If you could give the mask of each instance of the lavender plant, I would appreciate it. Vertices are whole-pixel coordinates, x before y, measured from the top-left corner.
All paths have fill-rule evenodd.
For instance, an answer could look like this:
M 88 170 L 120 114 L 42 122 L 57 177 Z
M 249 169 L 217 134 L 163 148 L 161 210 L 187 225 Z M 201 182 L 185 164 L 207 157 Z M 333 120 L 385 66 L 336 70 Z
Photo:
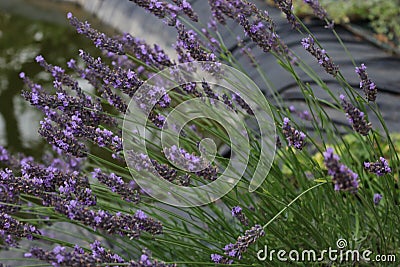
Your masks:
M 361 80 L 360 87 L 354 88 L 346 81 L 334 59 L 320 45 L 318 40 L 292 12 L 291 1 L 275 1 L 294 29 L 308 34 L 297 41 L 314 59 L 315 66 L 306 65 L 302 57 L 291 50 L 279 36 L 273 20 L 268 12 L 245 0 L 208 0 L 212 15 L 207 29 L 199 30 L 198 16 L 186 0 L 158 1 L 131 1 L 166 23 L 165 27 L 173 27 L 177 32 L 176 57 L 166 54 L 162 48 L 127 34 L 110 37 L 68 13 L 67 18 L 78 33 L 87 36 L 102 53 L 99 57 L 82 50 L 77 51 L 80 59 L 67 61 L 68 70 L 48 63 L 43 56 L 38 55 L 35 61 L 54 78 L 53 88 L 45 88 L 28 77 L 29 73 L 19 74 L 26 85 L 21 96 L 44 114 L 38 131 L 48 143 L 48 156 L 42 159 L 12 153 L 0 146 L 0 163 L 4 169 L 0 172 L 0 234 L 2 247 L 23 254 L 12 262 L 29 259 L 37 265 L 45 262 L 54 266 L 202 266 L 220 264 L 243 266 L 282 265 L 278 257 L 258 257 L 265 247 L 286 250 L 311 250 L 320 251 L 336 246 L 339 238 L 347 240 L 349 249 L 371 250 L 372 254 L 399 255 L 399 157 L 378 107 L 373 103 L 379 96 L 379 89 L 367 76 L 364 65 L 354 67 Z M 250 47 L 272 54 L 299 86 L 309 109 L 299 114 L 294 107 L 286 106 L 277 92 L 271 97 L 265 97 L 271 111 L 273 146 L 267 146 L 271 153 L 277 151 L 269 169 L 264 153 L 262 130 L 256 127 L 259 111 L 250 96 L 219 88 L 214 81 L 230 75 L 223 71 L 222 63 L 246 72 L 225 45 L 220 31 L 229 31 L 229 27 L 242 28 L 243 35 L 239 40 L 243 52 L 248 56 Z M 236 179 L 238 184 L 207 205 L 173 206 L 163 203 L 157 195 L 174 195 L 173 187 L 183 191 L 210 185 L 221 191 Z M 235 129 L 238 140 L 249 139 L 248 153 L 249 157 L 242 174 L 235 169 L 222 183 L 220 179 L 233 161 L 242 162 L 243 153 L 237 153 L 228 134 L 228 121 L 225 117 L 243 121 L 244 129 Z M 198 116 L 183 125 L 167 118 L 175 111 L 191 113 L 187 109 L 180 110 L 179 105 L 197 98 L 205 114 L 220 121 Z M 88 232 L 85 237 L 68 233 L 75 241 L 71 242 L 48 234 L 60 222 Z M 338 96 L 315 72 L 319 65 L 343 87 Z M 305 74 L 329 94 L 329 101 L 318 98 L 301 74 Z M 324 109 L 325 104 L 334 107 L 350 123 L 339 126 Z M 125 127 L 127 118 L 130 123 L 141 118 L 140 112 L 146 112 L 146 135 L 139 129 Z M 263 182 L 251 192 L 253 175 L 259 162 L 264 167 Z M 210 74 L 210 80 L 193 81 L 188 78 L 199 69 Z M 156 78 L 159 71 L 170 73 L 170 91 Z M 307 1 L 322 20 L 327 16 L 316 1 Z M 77 78 L 86 80 L 96 91 L 92 94 L 82 89 Z M 171 136 L 179 138 L 178 144 L 164 147 L 161 142 Z M 321 258 L 321 265 L 335 264 L 345 259 Z M 365 258 L 352 258 L 348 264 L 362 265 L 369 261 Z M 368 122 L 369 113 L 381 119 L 379 127 Z M 139 182 L 141 176 L 151 177 L 150 183 L 145 186 Z M 252 65 L 260 75 L 266 75 L 254 59 Z M 166 185 L 161 193 L 152 190 L 154 184 Z M 139 149 L 145 136 L 147 154 L 141 153 Z M 205 142 L 214 139 L 214 147 Z M 335 31 L 331 24 L 327 31 Z M 349 149 L 356 142 L 358 147 Z

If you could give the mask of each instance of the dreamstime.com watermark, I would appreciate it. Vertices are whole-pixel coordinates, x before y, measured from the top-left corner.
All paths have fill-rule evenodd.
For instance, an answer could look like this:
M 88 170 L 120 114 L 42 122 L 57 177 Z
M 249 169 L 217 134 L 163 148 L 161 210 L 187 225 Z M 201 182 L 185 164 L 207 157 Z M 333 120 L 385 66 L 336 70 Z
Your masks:
M 341 262 L 380 262 L 393 263 L 397 261 L 396 254 L 378 254 L 374 255 L 372 250 L 367 249 L 363 250 L 347 249 L 347 241 L 344 239 L 338 239 L 335 248 L 331 247 L 317 251 L 312 249 L 302 250 L 289 250 L 291 251 L 270 249 L 265 245 L 263 249 L 260 249 L 257 253 L 257 259 L 260 261 L 273 261 L 276 259 L 279 261 L 284 262 L 288 261 L 295 262 Z

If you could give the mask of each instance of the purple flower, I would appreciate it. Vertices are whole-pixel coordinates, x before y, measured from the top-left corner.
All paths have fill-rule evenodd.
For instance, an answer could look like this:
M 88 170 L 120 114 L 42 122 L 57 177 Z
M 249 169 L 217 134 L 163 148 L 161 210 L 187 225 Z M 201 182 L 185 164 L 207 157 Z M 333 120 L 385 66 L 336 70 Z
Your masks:
M 285 14 L 288 21 L 291 25 L 293 29 L 299 29 L 300 24 L 298 23 L 294 14 L 293 15 L 293 11 L 292 0 L 274 0 L 275 4 L 277 4 L 280 10 Z
M 327 55 L 325 50 L 315 46 L 315 42 L 313 38 L 310 36 L 302 39 L 301 43 L 306 50 L 315 57 L 320 65 L 324 68 L 326 72 L 334 76 L 335 78 L 337 75 L 339 70 L 338 66 L 334 64 L 330 57 Z
M 391 173 L 391 169 L 386 159 L 382 157 L 380 157 L 380 159 L 378 161 L 374 162 L 364 162 L 364 168 L 369 172 L 377 174 L 378 176 L 382 176 L 388 173 Z
M 143 211 L 139 210 L 137 210 L 135 214 L 135 217 L 141 220 L 145 220 L 147 217 L 147 216 Z
M 7 162 L 9 159 L 9 155 L 7 150 L 2 146 L 0 146 L 0 161 L 5 162 Z
M 334 184 L 334 189 L 337 191 L 349 191 L 353 193 L 357 192 L 359 186 L 358 179 L 358 175 L 352 171 L 346 166 L 340 163 L 339 160 L 340 160 L 339 156 L 333 153 L 333 148 L 329 148 L 323 153 L 324 157 L 324 163 L 328 170 L 328 175 L 332 176 L 332 180 Z
M 281 49 L 286 47 L 285 46 L 277 34 L 272 30 L 273 24 L 269 25 L 264 25 L 265 21 L 261 19 L 255 20 L 257 21 L 251 22 L 245 15 L 241 14 L 238 17 L 238 22 L 243 28 L 246 35 L 252 39 L 252 41 L 256 43 L 264 52 L 268 52 L 272 50 L 279 53 L 282 53 Z M 279 45 L 282 44 L 282 46 Z
M 91 254 L 83 250 L 83 249 L 76 245 L 75 246 L 73 251 L 67 251 L 65 247 L 57 246 L 51 251 L 47 251 L 41 248 L 34 247 L 30 251 L 28 255 L 30 257 L 34 257 L 39 259 L 50 263 L 54 266 L 96 266 L 101 265 L 105 263 L 126 263 L 120 255 L 114 254 L 102 247 L 100 241 L 96 241 L 90 245 L 92 250 Z
M 151 46 L 143 40 L 134 37 L 127 33 L 126 33 L 120 37 L 119 36 L 119 41 L 124 44 L 126 51 L 132 53 L 137 58 L 144 62 L 148 65 L 156 68 L 161 70 L 163 68 L 172 66 L 174 64 L 162 48 L 157 45 Z
M 44 59 L 42 55 L 38 55 L 39 56 L 36 56 L 35 60 L 37 61 L 35 62 L 41 63 L 45 60 Z
M 43 196 L 48 206 L 53 206 L 56 211 L 67 216 L 71 219 L 81 222 L 96 229 L 98 228 L 108 232 L 110 234 L 118 234 L 122 236 L 126 236 L 132 238 L 138 238 L 143 231 L 147 232 L 153 235 L 162 234 L 162 227 L 161 223 L 148 217 L 132 215 L 122 214 L 114 215 L 107 211 L 101 210 L 89 210 L 85 204 L 78 201 L 72 200 L 70 201 L 54 195 Z
M 174 264 L 166 264 L 160 261 L 151 259 L 151 253 L 149 250 L 145 249 L 143 251 L 142 249 L 142 254 L 137 262 L 133 260 L 129 261 L 130 265 L 128 265 L 134 267 L 139 266 L 148 267 L 152 266 L 157 267 L 155 266 L 164 267 L 175 267 L 178 265 Z
M 130 0 L 139 6 L 143 8 L 157 17 L 161 19 L 165 19 L 166 23 L 171 26 L 175 26 L 177 22 L 177 16 L 183 13 L 191 20 L 197 22 L 198 18 L 197 14 L 193 10 L 190 4 L 185 0 L 172 0 L 176 5 L 160 1 L 152 0 Z
M 188 152 L 182 148 L 179 149 L 176 145 L 164 149 L 164 153 L 167 158 L 176 165 L 185 170 L 189 172 L 192 172 L 198 176 L 203 178 L 207 180 L 214 181 L 218 176 L 218 168 L 210 164 L 204 159 Z
M 297 130 L 289 124 L 290 120 L 289 119 L 285 117 L 284 120 L 282 128 L 283 132 L 284 135 L 288 142 L 288 146 L 293 146 L 297 149 L 302 150 L 302 149 L 305 145 L 305 140 L 304 142 L 306 135 L 302 132 Z
M 247 104 L 245 100 L 241 97 L 239 93 L 234 93 L 232 96 L 232 100 L 236 102 L 239 106 L 247 112 L 247 114 L 252 115 L 254 115 L 254 113 L 250 106 Z
M 232 208 L 231 212 L 233 217 L 236 217 L 243 225 L 248 226 L 249 221 L 248 220 L 246 216 L 242 211 L 242 208 L 238 206 L 236 206 Z
M 314 11 L 314 15 L 318 17 L 319 19 L 323 20 L 327 19 L 327 13 L 325 9 L 321 6 L 318 0 L 304 0 L 304 2 L 310 6 L 313 10 Z
M 114 192 L 118 193 L 125 200 L 129 202 L 138 203 L 140 199 L 140 196 L 136 188 L 131 186 L 130 184 L 126 184 L 122 179 L 122 178 L 118 176 L 113 173 L 107 174 L 103 173 L 101 169 L 97 168 L 92 173 L 93 178 L 97 179 L 98 180 L 102 183 L 106 185 Z
M 364 113 L 359 110 L 359 109 L 355 107 L 349 102 L 345 100 L 345 96 L 344 95 L 340 95 L 340 99 L 342 100 L 341 104 L 346 113 L 346 115 L 354 130 L 362 135 L 367 136 L 372 127 L 371 123 L 366 121 L 364 117 Z
M 92 28 L 88 22 L 83 23 L 80 21 L 69 12 L 67 15 L 68 20 L 69 20 L 71 25 L 74 26 L 79 34 L 83 34 L 92 40 L 96 47 L 121 55 L 125 53 L 123 46 L 119 41 L 112 38 L 108 37 L 103 33 L 102 33 Z
M 377 89 L 375 83 L 372 82 L 368 77 L 368 75 L 366 71 L 367 67 L 363 64 L 362 63 L 360 67 L 356 67 L 356 72 L 359 76 L 361 80 L 360 84 L 360 88 L 363 90 L 368 101 L 374 102 L 376 100 L 377 94 Z
M 111 85 L 132 97 L 136 91 L 143 83 L 136 75 L 135 73 L 130 70 L 126 70 L 121 68 L 112 69 L 108 66 L 102 62 L 101 58 L 96 59 L 90 56 L 89 54 L 82 50 L 80 50 L 80 55 L 87 65 L 88 68 L 96 73 L 99 78 L 101 78 L 106 85 L 110 84 Z
M 220 264 L 224 264 L 231 265 L 234 261 L 232 259 L 226 258 L 218 254 L 211 254 L 211 260 L 215 263 Z
M 194 60 L 199 61 L 215 61 L 215 55 L 209 52 L 204 49 L 202 44 L 198 38 L 196 33 L 192 30 L 187 30 L 183 23 L 177 23 L 176 28 L 178 32 L 178 40 L 175 47 L 180 59 L 179 62 L 190 62 Z
M 378 193 L 375 193 L 373 197 L 373 201 L 375 205 L 378 205 L 380 202 L 382 198 L 382 195 Z
M 265 233 L 263 229 L 264 228 L 259 225 L 254 225 L 250 230 L 246 230 L 245 234 L 243 236 L 239 236 L 236 243 L 234 244 L 229 244 L 224 247 L 225 254 L 231 257 L 235 257 L 239 259 L 241 259 L 244 252 L 246 252 L 249 246 L 254 243 L 261 237 L 265 235 Z
M 242 212 L 242 208 L 238 206 L 234 206 L 236 207 L 233 207 L 231 212 L 232 214 L 232 216 L 236 216 L 236 215 L 241 213 Z
M 11 217 L 10 215 L 0 211 L 0 236 L 5 242 L 7 246 L 14 247 L 18 246 L 18 239 L 22 238 L 26 238 L 30 240 L 35 239 L 34 235 L 42 235 L 36 228 L 36 227 L 27 223 L 23 223 Z

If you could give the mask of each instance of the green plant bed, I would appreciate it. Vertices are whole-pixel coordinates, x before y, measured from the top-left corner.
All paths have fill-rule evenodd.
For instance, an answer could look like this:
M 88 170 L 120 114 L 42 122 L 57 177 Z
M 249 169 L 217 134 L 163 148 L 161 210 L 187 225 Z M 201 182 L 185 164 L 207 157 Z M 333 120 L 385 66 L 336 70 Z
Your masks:
M 400 53 L 400 5 L 398 0 L 387 0 L 383 1 L 377 0 L 368 0 L 364 1 L 354 0 L 319 0 L 320 4 L 326 9 L 330 17 L 336 24 L 340 24 L 356 34 L 360 35 L 392 52 L 396 53 Z M 306 17 L 314 14 L 312 10 L 303 0 L 294 0 L 293 3 L 294 13 L 300 17 Z M 268 2 L 272 3 L 275 1 L 268 0 Z M 371 36 L 371 31 L 374 34 Z

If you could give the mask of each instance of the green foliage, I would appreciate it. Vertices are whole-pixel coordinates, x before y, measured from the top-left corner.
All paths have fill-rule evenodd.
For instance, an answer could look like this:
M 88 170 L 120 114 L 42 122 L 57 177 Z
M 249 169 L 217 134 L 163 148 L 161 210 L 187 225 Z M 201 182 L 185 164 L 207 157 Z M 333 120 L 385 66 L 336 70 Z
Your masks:
M 376 33 L 385 35 L 389 40 L 394 41 L 399 45 L 398 41 L 400 40 L 400 5 L 398 0 L 387 0 L 383 1 L 379 0 L 367 0 L 363 1 L 357 0 L 320 0 L 321 5 L 327 10 L 329 17 L 335 21 L 335 23 L 344 23 L 355 22 L 361 20 L 368 20 L 370 26 Z M 312 14 L 312 10 L 301 0 L 294 0 L 293 3 L 295 14 L 302 16 Z

